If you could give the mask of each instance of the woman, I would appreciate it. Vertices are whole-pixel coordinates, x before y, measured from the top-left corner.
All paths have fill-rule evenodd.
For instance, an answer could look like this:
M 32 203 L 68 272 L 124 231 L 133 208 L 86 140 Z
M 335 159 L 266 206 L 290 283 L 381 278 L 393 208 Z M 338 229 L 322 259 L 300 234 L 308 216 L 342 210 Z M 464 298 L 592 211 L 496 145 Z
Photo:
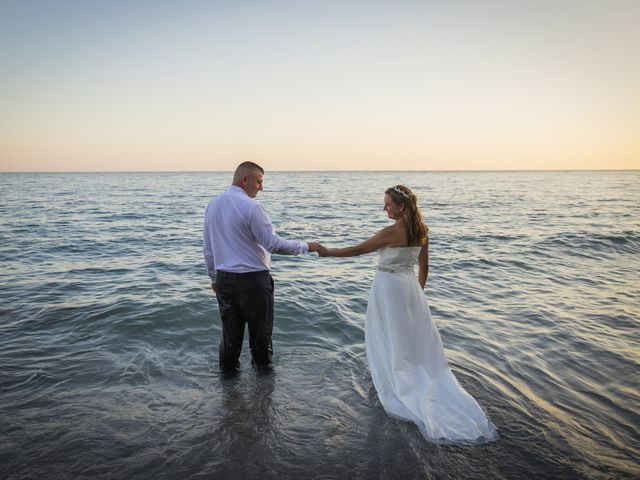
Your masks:
M 359 245 L 331 250 L 321 247 L 319 252 L 321 256 L 345 257 L 360 255 L 380 250 L 379 264 L 368 300 L 365 327 L 366 352 L 373 382 L 383 407 L 389 415 L 413 421 L 427 439 L 439 441 L 482 442 L 497 438 L 496 429 L 473 398 L 460 385 L 448 366 L 439 334 L 431 318 L 428 302 L 422 290 L 426 282 L 428 271 L 428 228 L 423 222 L 416 197 L 407 186 L 398 185 L 385 190 L 384 209 L 393 223 Z M 412 269 L 417 260 L 419 267 L 418 282 Z

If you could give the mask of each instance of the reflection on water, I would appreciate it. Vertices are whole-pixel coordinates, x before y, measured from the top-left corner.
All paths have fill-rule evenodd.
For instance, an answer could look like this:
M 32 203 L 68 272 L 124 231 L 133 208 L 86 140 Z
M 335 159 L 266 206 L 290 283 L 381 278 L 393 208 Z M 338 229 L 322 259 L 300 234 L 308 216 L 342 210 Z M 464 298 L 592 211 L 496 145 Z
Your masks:
M 271 442 L 277 441 L 274 431 L 278 427 L 273 425 L 275 420 L 272 405 L 272 396 L 277 376 L 276 372 L 268 374 L 257 374 L 255 378 L 247 382 L 243 382 L 237 378 L 221 380 L 223 413 L 220 424 L 215 433 L 221 440 L 216 456 L 220 456 L 223 461 L 221 468 L 216 470 L 218 474 L 237 478 L 258 477 L 263 472 L 269 472 Z

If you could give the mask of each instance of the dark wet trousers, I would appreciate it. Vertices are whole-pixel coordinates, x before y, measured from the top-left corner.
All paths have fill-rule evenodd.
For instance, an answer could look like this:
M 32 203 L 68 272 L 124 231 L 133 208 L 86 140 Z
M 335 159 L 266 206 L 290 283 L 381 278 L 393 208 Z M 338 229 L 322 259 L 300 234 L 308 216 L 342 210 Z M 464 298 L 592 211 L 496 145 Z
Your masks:
M 222 324 L 222 337 L 219 347 L 219 365 L 223 373 L 234 373 L 240 370 L 239 356 L 241 352 L 244 335 L 245 322 L 248 326 L 249 334 L 249 342 L 253 365 L 260 369 L 267 369 L 271 367 L 272 349 L 272 336 L 274 313 L 274 283 L 269 271 L 263 271 L 244 273 L 235 273 L 218 271 L 216 279 L 217 297 Z

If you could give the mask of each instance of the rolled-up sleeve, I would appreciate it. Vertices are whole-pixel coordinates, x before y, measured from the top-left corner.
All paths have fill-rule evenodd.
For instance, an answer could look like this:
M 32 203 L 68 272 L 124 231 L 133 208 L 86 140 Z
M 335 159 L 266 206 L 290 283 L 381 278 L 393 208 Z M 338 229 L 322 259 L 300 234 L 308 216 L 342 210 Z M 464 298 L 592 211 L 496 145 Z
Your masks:
M 249 227 L 260 245 L 266 250 L 271 253 L 290 255 L 295 255 L 308 253 L 308 244 L 304 242 L 284 239 L 275 233 L 270 219 L 264 207 L 260 204 L 256 203 L 250 213 Z
M 208 216 L 208 212 L 209 208 L 208 206 L 205 212 L 203 234 L 203 252 L 209 276 L 214 284 L 216 280 L 215 260 L 214 258 L 211 240 L 211 233 L 210 231 L 211 227 L 210 222 Z

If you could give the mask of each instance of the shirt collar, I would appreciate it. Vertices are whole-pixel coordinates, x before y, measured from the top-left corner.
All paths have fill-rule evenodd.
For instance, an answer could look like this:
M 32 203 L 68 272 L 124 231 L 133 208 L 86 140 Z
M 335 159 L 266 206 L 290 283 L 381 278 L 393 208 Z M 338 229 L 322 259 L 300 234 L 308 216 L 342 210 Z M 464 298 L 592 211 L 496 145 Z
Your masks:
M 240 193 L 248 197 L 248 194 L 240 187 L 233 185 L 231 185 L 229 189 L 230 192 L 239 193 Z

